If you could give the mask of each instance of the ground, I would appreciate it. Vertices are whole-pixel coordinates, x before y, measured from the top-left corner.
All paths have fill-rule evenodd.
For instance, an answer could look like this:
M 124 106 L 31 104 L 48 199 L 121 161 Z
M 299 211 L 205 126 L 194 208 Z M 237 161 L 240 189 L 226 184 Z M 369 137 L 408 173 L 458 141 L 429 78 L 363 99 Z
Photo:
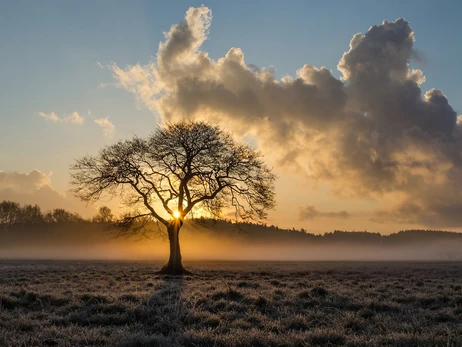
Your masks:
M 238 263 L 214 262 L 185 264 L 195 275 L 180 278 L 155 275 L 161 264 L 153 263 L 81 262 L 34 262 L 0 261 L 0 346 L 458 346 L 462 346 L 462 263 Z

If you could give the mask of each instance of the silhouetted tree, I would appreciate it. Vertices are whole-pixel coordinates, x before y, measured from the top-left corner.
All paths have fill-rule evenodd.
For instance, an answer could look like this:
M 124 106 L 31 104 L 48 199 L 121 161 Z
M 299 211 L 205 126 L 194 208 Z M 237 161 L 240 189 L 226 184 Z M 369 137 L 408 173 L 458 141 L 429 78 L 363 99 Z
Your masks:
M 93 222 L 100 223 L 108 223 L 112 222 L 114 217 L 110 208 L 106 206 L 103 206 L 99 208 L 98 213 L 93 219 Z
M 70 212 L 60 208 L 57 208 L 45 214 L 45 221 L 49 223 L 63 223 L 61 224 L 70 223 L 83 222 L 84 220 L 79 214 Z
M 40 207 L 37 205 L 31 206 L 33 205 L 24 205 L 22 209 L 21 210 L 21 220 L 23 224 L 39 224 L 44 222 L 44 217 Z
M 275 177 L 262 161 L 262 155 L 246 145 L 235 142 L 230 134 L 223 131 L 218 127 L 203 122 L 181 121 L 161 128 L 146 138 L 136 138 L 118 142 L 101 150 L 97 156 L 88 156 L 78 159 L 72 167 L 72 184 L 77 195 L 85 201 L 97 201 L 105 192 L 112 195 L 121 194 L 131 211 L 121 218 L 117 225 L 123 233 L 140 232 L 151 221 L 158 221 L 166 227 L 170 243 L 170 255 L 168 263 L 162 268 L 161 272 L 179 274 L 187 272 L 183 267 L 179 243 L 179 231 L 186 216 L 200 210 L 206 211 L 212 216 L 219 216 L 223 208 L 233 208 L 238 219 L 265 218 L 267 209 L 274 207 L 274 183 Z
M 13 225 L 20 223 L 21 218 L 21 209 L 20 204 L 12 201 L 2 201 L 0 204 L 0 224 L 5 230 Z

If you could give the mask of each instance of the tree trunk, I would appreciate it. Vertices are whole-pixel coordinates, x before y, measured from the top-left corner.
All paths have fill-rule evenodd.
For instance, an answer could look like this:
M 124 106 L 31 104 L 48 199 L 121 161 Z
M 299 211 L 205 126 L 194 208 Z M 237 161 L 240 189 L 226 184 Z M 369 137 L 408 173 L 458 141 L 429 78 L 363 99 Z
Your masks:
M 171 274 L 176 275 L 189 274 L 190 272 L 185 269 L 182 265 L 182 259 L 180 250 L 179 239 L 179 231 L 181 227 L 182 222 L 178 220 L 174 220 L 168 225 L 167 229 L 169 238 L 170 250 L 170 254 L 168 263 L 163 266 L 159 273 L 164 274 Z

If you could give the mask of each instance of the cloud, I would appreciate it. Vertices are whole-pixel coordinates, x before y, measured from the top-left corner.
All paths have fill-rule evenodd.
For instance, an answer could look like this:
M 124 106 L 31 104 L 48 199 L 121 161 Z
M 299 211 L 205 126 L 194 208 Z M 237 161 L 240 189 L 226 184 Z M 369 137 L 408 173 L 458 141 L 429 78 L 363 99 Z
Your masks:
M 96 213 L 96 209 L 91 206 L 87 207 L 76 198 L 71 195 L 63 195 L 52 187 L 50 175 L 46 175 L 38 170 L 33 170 L 27 173 L 9 172 L 0 171 L 0 201 L 7 200 L 14 201 L 23 204 L 37 204 L 45 211 L 57 208 L 63 208 L 69 211 L 76 212 L 86 217 L 92 216 Z
M 37 170 L 33 170 L 28 173 L 23 173 L 13 172 L 7 173 L 0 170 L 0 190 L 8 188 L 11 188 L 18 192 L 23 193 L 30 193 L 35 191 L 45 186 L 50 185 L 51 181 L 50 177 L 43 173 Z
M 85 119 L 81 116 L 80 116 L 78 112 L 71 112 L 73 113 L 67 116 L 59 117 L 55 114 L 57 113 L 52 112 L 48 114 L 43 112 L 39 112 L 39 115 L 44 118 L 48 121 L 49 120 L 55 122 L 59 122 L 77 124 L 83 124 Z
M 68 122 L 76 124 L 83 124 L 84 120 L 85 119 L 76 112 L 73 112 L 71 115 L 65 118 L 64 119 L 65 122 Z
M 53 112 L 47 114 L 43 112 L 39 112 L 39 115 L 47 120 L 55 121 L 56 122 L 62 120 Z
M 344 210 L 336 212 L 321 212 L 317 210 L 316 210 L 315 206 L 311 205 L 304 207 L 299 210 L 299 219 L 301 220 L 305 220 L 307 219 L 312 220 L 316 218 L 334 218 L 345 219 L 350 218 L 351 214 L 348 212 Z
M 411 60 L 420 58 L 414 47 L 415 37 L 410 24 L 403 19 L 372 26 L 365 34 L 353 34 L 348 51 L 340 58 L 337 68 L 343 75 L 339 80 L 326 68 L 306 64 L 297 71 L 295 76 L 275 77 L 274 68 L 263 68 L 247 64 L 242 49 L 233 47 L 221 58 L 214 60 L 201 48 L 208 35 L 212 17 L 211 10 L 204 6 L 187 10 L 184 22 L 172 26 L 159 46 L 155 61 L 145 65 L 130 65 L 123 68 L 114 63 L 111 69 L 118 86 L 134 94 L 139 105 L 143 104 L 165 120 L 181 118 L 206 119 L 224 124 L 236 134 L 257 136 L 259 145 L 265 152 L 270 153 L 279 165 L 296 167 L 305 177 L 328 184 L 332 187 L 332 193 L 343 198 L 372 198 L 384 201 L 384 207 L 376 214 L 384 216 L 383 212 L 388 211 L 397 220 L 413 206 L 413 221 L 426 224 L 436 221 L 462 226 L 462 206 L 458 203 L 462 198 L 462 124 L 442 91 L 438 89 L 421 90 L 425 79 L 423 71 L 411 68 Z
M 100 118 L 94 119 L 94 122 L 102 128 L 103 132 L 106 137 L 111 137 L 113 136 L 115 131 L 115 127 L 113 123 L 110 122 L 109 117 L 104 117 L 106 118 Z

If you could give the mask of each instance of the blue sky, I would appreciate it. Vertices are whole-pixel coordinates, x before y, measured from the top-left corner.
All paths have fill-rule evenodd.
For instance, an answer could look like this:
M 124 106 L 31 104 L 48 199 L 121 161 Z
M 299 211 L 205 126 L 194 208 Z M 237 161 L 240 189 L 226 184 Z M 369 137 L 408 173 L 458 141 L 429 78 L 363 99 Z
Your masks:
M 115 82 L 109 69 L 100 67 L 116 62 L 121 67 L 138 63 L 146 64 L 155 58 L 159 42 L 165 40 L 163 33 L 168 31 L 172 25 L 181 22 L 188 7 L 204 4 L 213 10 L 213 18 L 209 38 L 202 47 L 214 59 L 222 58 L 231 47 L 239 47 L 244 51 L 246 63 L 264 67 L 274 66 L 278 78 L 288 74 L 294 76 L 297 69 L 307 63 L 318 67 L 326 66 L 338 79 L 341 75 L 336 66 L 343 53 L 348 50 L 351 37 L 358 32 L 365 33 L 371 25 L 380 25 L 384 19 L 393 20 L 401 16 L 409 21 L 416 37 L 415 46 L 422 58 L 420 62 L 412 62 L 412 66 L 423 70 L 426 80 L 421 89 L 438 88 L 442 90 L 457 113 L 462 114 L 462 70 L 459 65 L 462 54 L 460 19 L 462 4 L 458 1 L 386 1 L 231 1 L 178 1 L 170 2 L 148 1 L 4 1 L 0 3 L 0 78 L 2 82 L 0 86 L 0 170 L 26 172 L 36 169 L 51 176 L 53 187 L 62 193 L 67 189 L 69 166 L 75 158 L 87 153 L 95 153 L 99 148 L 120 138 L 146 134 L 154 129 L 159 119 L 142 104 L 137 104 L 132 95 L 114 86 Z M 48 121 L 39 116 L 39 112 L 52 113 L 64 118 L 75 111 L 86 119 L 83 125 Z M 92 119 L 107 117 L 115 126 L 114 137 L 107 138 Z

